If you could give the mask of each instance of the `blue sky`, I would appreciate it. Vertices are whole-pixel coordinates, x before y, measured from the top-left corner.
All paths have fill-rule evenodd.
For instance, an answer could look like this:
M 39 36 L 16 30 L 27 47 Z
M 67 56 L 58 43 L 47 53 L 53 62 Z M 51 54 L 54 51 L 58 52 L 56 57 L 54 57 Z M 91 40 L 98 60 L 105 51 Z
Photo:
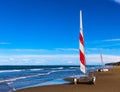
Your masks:
M 79 48 L 78 44 L 79 32 L 79 11 L 82 10 L 83 12 L 83 28 L 85 40 L 85 45 L 87 64 L 100 64 L 100 53 L 104 54 L 103 55 L 104 62 L 113 62 L 120 61 L 120 17 L 119 19 L 120 13 L 120 0 L 1 0 L 0 3 L 0 65 L 34 65 L 39 65 L 43 64 L 47 65 L 58 64 L 56 65 L 65 64 L 79 64 L 78 48 Z

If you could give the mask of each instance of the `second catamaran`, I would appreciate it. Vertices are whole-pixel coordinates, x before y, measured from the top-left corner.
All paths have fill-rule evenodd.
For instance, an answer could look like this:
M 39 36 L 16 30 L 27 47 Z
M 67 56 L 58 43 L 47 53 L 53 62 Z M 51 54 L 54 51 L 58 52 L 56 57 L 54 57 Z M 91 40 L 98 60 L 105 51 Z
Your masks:
M 106 72 L 110 70 L 106 68 L 105 67 L 103 60 L 102 54 L 100 54 L 100 55 L 102 66 L 103 67 L 97 70 L 99 72 Z

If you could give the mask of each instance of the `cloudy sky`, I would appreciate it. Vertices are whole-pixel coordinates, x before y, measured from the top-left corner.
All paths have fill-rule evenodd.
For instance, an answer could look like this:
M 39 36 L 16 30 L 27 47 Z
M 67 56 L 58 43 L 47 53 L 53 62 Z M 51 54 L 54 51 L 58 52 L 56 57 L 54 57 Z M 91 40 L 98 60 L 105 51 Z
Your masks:
M 120 11 L 120 0 L 0 0 L 0 65 L 70 65 L 79 65 L 79 39 L 79 11 L 82 10 L 83 14 L 83 29 L 84 33 L 85 45 L 86 60 L 87 64 L 101 64 L 100 59 L 100 55 L 102 52 L 104 63 L 111 62 L 115 62 L 120 61 Z

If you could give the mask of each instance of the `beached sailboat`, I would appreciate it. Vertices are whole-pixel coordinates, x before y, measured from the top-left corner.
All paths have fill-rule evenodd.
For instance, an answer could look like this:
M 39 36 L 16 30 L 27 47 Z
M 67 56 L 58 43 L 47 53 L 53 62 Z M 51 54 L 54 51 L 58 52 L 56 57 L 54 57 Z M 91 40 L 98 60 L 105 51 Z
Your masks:
M 94 76 L 88 76 L 86 73 L 86 63 L 85 59 L 84 46 L 84 38 L 83 31 L 82 18 L 82 12 L 80 9 L 80 29 L 79 42 L 79 48 L 80 62 L 80 72 L 81 70 L 84 74 L 84 75 L 79 77 L 75 77 L 73 80 L 75 84 L 80 83 L 86 83 L 95 84 L 96 77 Z
M 100 54 L 101 61 L 102 65 L 102 68 L 97 70 L 100 72 L 106 72 L 110 70 L 106 68 L 105 67 L 103 60 L 102 54 Z

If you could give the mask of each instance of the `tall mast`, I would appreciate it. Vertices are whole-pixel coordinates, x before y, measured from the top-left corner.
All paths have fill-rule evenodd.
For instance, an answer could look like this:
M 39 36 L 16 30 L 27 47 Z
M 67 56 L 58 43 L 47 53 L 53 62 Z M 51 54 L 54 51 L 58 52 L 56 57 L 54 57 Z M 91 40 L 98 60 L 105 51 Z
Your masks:
M 82 11 L 80 9 L 80 30 L 79 43 L 80 57 L 80 69 L 85 75 L 86 73 L 86 63 L 85 59 L 84 46 L 84 40 L 83 31 L 82 18 Z
M 104 68 L 104 66 L 102 54 L 100 54 L 102 66 L 103 70 Z

